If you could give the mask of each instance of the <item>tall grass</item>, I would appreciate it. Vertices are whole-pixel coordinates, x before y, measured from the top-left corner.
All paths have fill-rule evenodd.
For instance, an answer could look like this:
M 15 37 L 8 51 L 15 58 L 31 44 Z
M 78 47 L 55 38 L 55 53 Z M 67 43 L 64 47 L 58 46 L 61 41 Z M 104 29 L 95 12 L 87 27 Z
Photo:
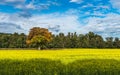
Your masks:
M 75 61 L 71 63 L 69 63 L 65 65 L 59 61 L 55 61 L 46 59 L 34 59 L 30 60 L 23 60 L 25 61 L 19 60 L 0 60 L 0 75 L 120 75 L 120 61 L 109 59 L 102 59 L 80 60 Z
M 33 60 L 26 60 L 22 61 L 14 60 L 1 60 L 0 63 L 0 75 L 64 75 L 64 65 L 59 61 L 55 61 L 44 59 L 39 59 L 41 60 L 35 59 Z
M 79 60 L 74 62 L 67 65 L 67 66 L 68 71 L 67 69 L 67 75 L 120 75 L 120 61 L 109 59 L 97 59 L 95 60 Z

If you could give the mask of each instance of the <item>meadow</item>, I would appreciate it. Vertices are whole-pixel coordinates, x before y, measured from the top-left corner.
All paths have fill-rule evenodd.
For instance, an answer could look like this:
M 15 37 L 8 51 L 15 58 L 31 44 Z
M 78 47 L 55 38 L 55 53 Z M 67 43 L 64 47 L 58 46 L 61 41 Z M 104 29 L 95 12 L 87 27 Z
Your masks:
M 63 49 L 59 50 L 0 50 L 0 75 L 120 75 L 120 50 L 118 49 Z
M 92 59 L 113 59 L 120 60 L 120 49 L 62 49 L 60 50 L 0 50 L 0 59 L 10 59 L 23 60 L 34 59 L 38 58 L 36 59 L 42 58 L 55 60 L 59 60 L 64 63 L 68 63 L 72 62 L 76 60 Z

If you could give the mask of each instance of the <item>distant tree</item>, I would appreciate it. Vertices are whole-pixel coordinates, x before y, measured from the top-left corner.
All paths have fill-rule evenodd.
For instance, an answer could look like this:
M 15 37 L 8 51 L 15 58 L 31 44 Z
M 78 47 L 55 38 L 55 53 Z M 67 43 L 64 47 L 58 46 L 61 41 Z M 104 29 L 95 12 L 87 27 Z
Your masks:
M 107 37 L 106 40 L 106 47 L 109 48 L 113 48 L 114 47 L 113 42 L 113 37 Z
M 118 37 L 116 37 L 113 43 L 114 47 L 116 48 L 120 48 L 120 41 Z
M 91 48 L 95 47 L 96 44 L 95 39 L 95 34 L 92 32 L 90 32 L 86 34 L 84 38 L 85 40 L 84 39 L 86 46 L 87 47 Z
M 20 48 L 25 48 L 26 46 L 26 35 L 24 33 L 20 33 L 22 34 L 19 34 L 19 36 L 17 40 L 17 46 Z
M 53 42 L 53 48 L 63 48 L 64 45 L 61 37 L 59 36 L 61 35 L 55 35 L 57 36 L 53 37 L 52 44 Z
M 71 34 L 71 38 L 70 39 L 71 43 L 70 46 L 71 44 L 70 48 L 77 48 L 78 46 L 78 37 L 76 32 Z
M 65 47 L 67 48 L 71 48 L 71 33 L 69 31 L 65 38 L 66 39 L 65 42 Z
M 49 43 L 52 39 L 52 35 L 51 32 L 48 31 L 48 29 L 37 27 L 32 27 L 34 28 L 30 29 L 29 35 L 27 37 L 26 43 L 28 44 L 32 44 L 36 46 L 37 47 L 39 48 L 37 49 L 43 49 L 47 43 L 48 41 Z
M 56 41 L 55 38 L 56 37 L 53 33 L 52 38 L 52 40 L 51 41 L 47 43 L 47 48 L 55 48 Z
M 78 47 L 81 48 L 85 47 L 85 46 L 84 43 L 85 45 L 84 40 L 84 35 L 83 34 L 79 34 L 78 39 Z
M 103 48 L 104 46 L 104 42 L 103 38 L 99 35 L 92 32 L 90 32 L 86 34 L 84 38 L 84 42 L 86 45 L 86 47 L 93 48 Z
M 58 43 L 59 41 L 59 45 L 60 47 L 58 48 L 64 48 L 65 46 L 65 37 L 64 33 L 59 33 L 59 37 L 58 35 L 59 40 Z
M 0 45 L 1 43 L 1 48 L 8 48 L 9 44 L 8 39 L 9 41 L 9 36 L 7 34 L 3 34 L 0 38 L 0 43 L 1 41 Z
M 9 46 L 11 48 L 18 48 L 18 44 L 19 44 L 18 40 L 19 38 L 19 34 L 15 32 L 15 33 L 10 36 L 9 43 L 10 43 Z
M 95 39 L 96 43 L 95 47 L 100 48 L 104 48 L 105 46 L 105 42 L 101 36 L 96 34 L 96 35 Z

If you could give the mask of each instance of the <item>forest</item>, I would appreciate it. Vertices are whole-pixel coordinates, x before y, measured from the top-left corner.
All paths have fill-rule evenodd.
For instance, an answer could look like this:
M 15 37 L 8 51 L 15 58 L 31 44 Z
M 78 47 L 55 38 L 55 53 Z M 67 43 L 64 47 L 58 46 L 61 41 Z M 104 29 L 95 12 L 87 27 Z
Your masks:
M 64 33 L 60 33 L 56 35 L 54 34 L 52 34 L 52 40 L 44 45 L 43 48 L 46 49 L 52 49 L 56 48 L 54 49 L 69 48 L 120 48 L 120 41 L 118 37 L 112 38 L 114 37 L 108 37 L 104 38 L 100 35 L 96 34 L 92 32 L 90 32 L 86 34 L 78 34 L 75 32 L 76 33 L 71 33 L 69 32 L 66 36 Z M 30 45 L 27 45 L 26 43 L 27 35 L 23 34 L 25 33 L 19 33 L 21 34 L 14 32 L 16 33 L 10 34 L 12 33 L 0 33 L 0 48 L 37 48 L 34 44 Z

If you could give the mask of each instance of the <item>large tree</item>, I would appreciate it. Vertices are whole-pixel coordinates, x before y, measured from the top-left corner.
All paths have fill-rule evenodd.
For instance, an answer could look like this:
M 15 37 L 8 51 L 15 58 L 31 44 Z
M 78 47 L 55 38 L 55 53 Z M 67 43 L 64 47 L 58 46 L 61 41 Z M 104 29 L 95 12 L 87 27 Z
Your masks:
M 39 48 L 37 49 L 43 49 L 47 43 L 48 42 L 50 42 L 52 38 L 52 36 L 51 32 L 47 31 L 49 30 L 45 28 L 36 27 L 32 27 L 34 28 L 30 29 L 29 36 L 28 34 L 27 41 L 26 40 L 27 44 L 32 44 L 36 46 L 37 47 Z

